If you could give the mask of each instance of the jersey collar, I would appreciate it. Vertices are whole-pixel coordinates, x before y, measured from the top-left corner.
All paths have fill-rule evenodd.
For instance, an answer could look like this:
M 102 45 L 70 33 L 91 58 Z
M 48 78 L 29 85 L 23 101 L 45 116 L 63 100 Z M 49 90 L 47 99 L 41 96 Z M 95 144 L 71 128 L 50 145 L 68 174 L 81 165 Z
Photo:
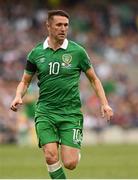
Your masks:
M 67 49 L 68 44 L 68 40 L 66 38 L 63 43 L 60 47 L 60 48 L 65 49 Z M 43 44 L 43 49 L 45 49 L 49 47 L 48 42 L 48 37 L 47 37 Z

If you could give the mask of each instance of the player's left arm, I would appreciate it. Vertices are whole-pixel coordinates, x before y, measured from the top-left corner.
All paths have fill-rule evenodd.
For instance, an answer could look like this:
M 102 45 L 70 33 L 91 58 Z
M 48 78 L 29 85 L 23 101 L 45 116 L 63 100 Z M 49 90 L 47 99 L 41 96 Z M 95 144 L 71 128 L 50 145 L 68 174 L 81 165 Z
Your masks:
M 106 118 L 108 121 L 111 120 L 111 119 L 113 115 L 113 111 L 111 107 L 109 106 L 108 101 L 105 94 L 102 84 L 100 80 L 97 76 L 93 68 L 89 68 L 86 72 L 86 76 L 87 76 L 90 82 L 96 93 L 99 98 L 101 105 L 101 111 L 102 117 L 106 117 Z

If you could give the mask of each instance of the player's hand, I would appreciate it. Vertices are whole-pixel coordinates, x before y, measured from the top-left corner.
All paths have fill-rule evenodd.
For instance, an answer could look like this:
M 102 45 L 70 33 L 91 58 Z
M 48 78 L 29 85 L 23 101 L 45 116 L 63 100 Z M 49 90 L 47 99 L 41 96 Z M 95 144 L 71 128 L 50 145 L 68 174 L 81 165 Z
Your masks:
M 111 120 L 113 116 L 113 112 L 112 108 L 108 105 L 102 105 L 101 108 L 101 113 L 103 118 L 107 118 L 106 119 L 109 123 L 110 121 Z
M 22 98 L 16 97 L 15 98 L 11 104 L 10 109 L 16 112 L 18 109 L 21 104 L 22 106 L 23 101 L 22 103 Z

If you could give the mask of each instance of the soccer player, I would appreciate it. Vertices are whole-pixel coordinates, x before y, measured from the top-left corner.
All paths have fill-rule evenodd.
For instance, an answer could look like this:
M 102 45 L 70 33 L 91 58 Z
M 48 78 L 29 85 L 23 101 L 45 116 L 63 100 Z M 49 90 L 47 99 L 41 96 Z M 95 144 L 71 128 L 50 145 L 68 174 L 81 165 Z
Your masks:
M 39 146 L 42 147 L 46 161 L 47 166 L 51 179 L 66 179 L 59 157 L 59 152 L 63 164 L 65 168 L 72 170 L 75 168 L 80 158 L 80 151 L 83 131 L 83 116 L 81 110 L 81 105 L 78 86 L 79 82 L 80 74 L 82 71 L 85 73 L 99 98 L 101 105 L 102 116 L 110 120 L 113 115 L 112 108 L 108 104 L 102 85 L 91 64 L 89 57 L 83 47 L 70 40 L 66 39 L 69 26 L 69 17 L 68 13 L 62 10 L 50 10 L 48 14 L 47 22 L 48 36 L 45 41 L 39 44 L 29 53 L 24 73 L 22 79 L 17 88 L 15 98 L 11 104 L 11 108 L 13 111 L 17 111 L 20 104 L 22 104 L 22 99 L 25 94 L 34 74 L 36 73 L 39 81 L 38 85 L 40 89 L 38 101 L 36 105 L 35 118 L 35 125 L 37 136 L 39 140 Z M 59 149 L 59 144 L 62 147 Z

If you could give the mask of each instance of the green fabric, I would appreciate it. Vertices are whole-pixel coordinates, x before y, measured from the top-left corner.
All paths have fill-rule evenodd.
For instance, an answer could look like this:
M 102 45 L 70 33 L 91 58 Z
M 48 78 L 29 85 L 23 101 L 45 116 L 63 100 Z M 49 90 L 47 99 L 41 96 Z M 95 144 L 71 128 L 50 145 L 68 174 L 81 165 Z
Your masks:
M 71 107 L 80 108 L 81 106 L 79 91 L 79 80 L 81 71 L 85 72 L 92 66 L 90 62 L 89 58 L 84 48 L 75 43 L 71 41 L 68 41 L 68 46 L 66 50 L 61 48 L 55 51 L 50 48 L 44 49 L 43 48 L 43 43 L 38 44 L 29 54 L 28 57 L 28 61 L 29 61 L 37 66 L 37 70 L 38 80 L 39 80 L 38 85 L 40 89 L 40 94 L 38 102 L 38 104 L 41 103 L 45 105 L 45 107 L 44 114 L 46 109 L 52 109 L 66 107 L 70 107 L 70 111 L 73 108 Z M 39 105 L 37 108 L 38 112 L 39 110 Z M 28 73 L 28 71 L 25 72 Z
M 28 119 L 33 119 L 35 114 L 35 103 L 33 100 L 32 102 L 26 103 L 24 107 L 26 115 L 27 115 Z
M 46 144 L 54 142 L 58 142 L 65 145 L 72 147 L 79 148 L 80 150 L 81 146 L 82 139 L 83 133 L 82 134 L 83 124 L 83 116 L 79 114 L 74 115 L 70 116 L 66 115 L 62 116 L 63 115 L 56 114 L 53 112 L 54 113 L 49 113 L 44 116 L 40 116 L 36 118 L 36 123 L 35 128 L 36 126 L 36 132 L 39 142 L 39 147 L 41 147 Z
M 66 179 L 66 177 L 62 167 L 61 168 L 54 172 L 49 172 L 49 174 L 52 180 L 53 179 Z

